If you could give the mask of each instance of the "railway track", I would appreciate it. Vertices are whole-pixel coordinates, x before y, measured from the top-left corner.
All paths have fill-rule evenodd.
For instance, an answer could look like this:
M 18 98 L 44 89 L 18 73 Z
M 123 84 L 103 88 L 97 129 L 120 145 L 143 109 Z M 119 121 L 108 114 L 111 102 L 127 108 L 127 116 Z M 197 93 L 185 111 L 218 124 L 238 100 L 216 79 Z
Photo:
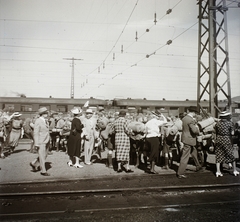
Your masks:
M 67 190 L 61 190 L 61 189 L 45 191 L 27 191 L 26 188 L 29 184 L 15 185 L 25 187 L 25 191 L 19 192 L 0 193 L 1 205 L 1 210 L 0 219 L 3 221 L 23 219 L 35 218 L 45 218 L 69 216 L 97 214 L 104 215 L 109 213 L 130 211 L 138 212 L 144 210 L 164 210 L 168 209 L 177 210 L 188 207 L 199 206 L 213 206 L 226 204 L 230 204 L 240 206 L 240 196 L 238 195 L 240 190 L 240 183 L 233 183 L 229 184 L 191 185 L 169 186 L 157 186 L 125 188 L 124 187 L 103 189 Z M 75 181 L 66 181 L 70 185 Z M 5 188 L 2 184 L 0 187 Z M 38 184 L 30 184 L 34 186 Z

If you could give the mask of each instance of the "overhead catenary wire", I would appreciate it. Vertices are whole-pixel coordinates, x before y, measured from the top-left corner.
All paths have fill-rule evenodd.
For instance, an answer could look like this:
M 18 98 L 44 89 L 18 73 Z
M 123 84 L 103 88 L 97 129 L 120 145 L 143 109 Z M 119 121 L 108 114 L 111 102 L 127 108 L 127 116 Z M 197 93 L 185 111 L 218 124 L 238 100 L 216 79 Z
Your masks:
M 140 0 L 137 0 L 127 20 L 121 32 L 115 42 L 113 46 L 106 56 L 103 60 L 103 61 L 107 61 L 106 60 L 112 52 L 113 50 L 116 46 L 119 40 L 124 32 L 124 30 L 125 30 L 128 23 L 137 5 L 139 1 Z M 94 72 L 94 71 L 98 70 L 99 73 L 99 67 L 103 64 L 101 63 L 100 65 L 87 75 L 88 76 Z
M 178 65 L 180 60 L 185 61 L 179 57 L 174 57 L 180 55 L 174 55 L 177 54 L 181 54 L 181 50 L 185 54 L 181 56 L 184 57 L 191 54 L 192 53 L 187 53 L 191 51 L 187 49 L 186 50 L 184 49 L 189 45 L 187 44 L 183 44 L 177 48 L 176 47 L 177 44 L 178 46 L 180 41 L 176 41 L 173 39 L 175 35 L 179 33 L 180 29 L 178 29 L 181 25 L 173 23 L 172 24 L 177 28 L 176 31 L 173 36 L 172 35 L 167 35 L 167 33 L 173 33 L 172 29 L 170 27 L 167 31 L 165 37 L 160 39 L 158 33 L 158 37 L 160 41 L 156 42 L 153 43 L 153 39 L 152 37 L 154 33 L 151 29 L 150 31 L 150 35 L 146 34 L 145 28 L 137 30 L 139 39 L 135 46 L 134 36 L 134 32 L 135 30 L 132 31 L 133 35 L 131 40 L 131 38 L 126 39 L 126 41 L 122 41 L 122 39 L 126 36 L 122 36 L 114 49 L 108 58 L 105 62 L 106 67 L 103 71 L 103 65 L 100 66 L 101 70 L 100 75 L 97 76 L 97 73 L 95 72 L 92 77 L 93 81 L 89 78 L 89 88 L 85 83 L 86 91 L 83 92 L 85 92 L 91 88 L 95 81 L 94 80 L 95 77 L 99 78 L 103 80 L 103 82 L 105 81 L 104 77 L 110 78 L 111 79 L 112 77 L 116 78 L 119 77 L 119 80 L 122 80 L 121 76 L 119 76 L 115 77 L 114 76 L 118 73 L 127 68 L 131 67 L 132 69 L 127 72 L 123 72 L 123 75 L 125 75 L 124 79 L 129 77 L 128 76 L 128 75 L 133 73 L 142 66 L 143 67 L 147 67 L 148 64 L 152 64 L 153 67 L 155 67 L 155 64 L 161 66 L 162 62 L 157 62 L 158 59 L 160 61 L 165 58 L 160 55 L 167 55 L 166 52 L 172 53 L 173 59 L 177 61 Z M 27 67 L 32 69 L 34 75 L 34 70 L 31 68 L 32 64 L 28 66 L 27 62 L 31 63 L 32 62 L 39 63 L 39 67 L 41 66 L 41 68 L 37 68 L 36 66 L 36 72 L 39 72 L 44 67 L 40 64 L 47 60 L 42 57 L 46 55 L 47 55 L 48 51 L 50 53 L 56 53 L 56 56 L 59 52 L 59 51 L 57 49 L 49 50 L 46 49 L 42 50 L 24 50 L 24 48 L 15 49 L 11 49 L 6 47 L 1 49 L 1 58 L 5 58 L 10 60 L 3 60 L 2 65 L 4 62 L 10 69 L 11 71 L 11 67 L 14 73 L 14 70 L 22 74 L 23 75 L 25 75 L 24 71 Z M 92 64 L 89 66 L 85 66 L 83 70 L 81 68 L 81 72 L 85 75 L 80 79 L 84 79 L 87 74 L 92 71 L 92 70 L 96 65 L 97 64 L 103 64 L 103 60 L 115 42 L 114 39 L 110 42 L 108 42 L 108 49 L 107 46 L 105 52 L 103 49 L 105 48 L 94 48 L 88 47 L 88 43 L 87 41 L 82 44 L 84 46 L 86 45 L 85 50 L 82 50 L 84 47 L 81 47 L 79 51 L 76 50 L 77 48 L 81 43 L 80 44 L 81 39 L 79 39 L 79 43 L 78 44 L 78 40 L 74 40 L 73 36 L 67 35 L 69 36 L 60 36 L 59 41 L 62 41 L 62 37 L 66 37 L 64 41 L 75 41 L 76 48 L 72 47 L 73 48 L 77 51 L 73 51 L 73 53 L 76 52 L 78 53 L 72 55 L 67 51 L 65 51 L 69 54 L 65 55 L 70 57 L 73 56 L 83 56 L 78 52 L 81 51 L 90 55 L 88 56 L 92 55 L 93 59 L 87 60 L 86 64 Z M 30 34 L 29 36 L 23 35 L 15 35 L 15 37 L 20 37 L 27 36 L 30 41 L 28 42 L 23 40 L 26 38 L 20 38 L 24 41 L 12 40 L 6 41 L 2 41 L 2 42 L 13 45 L 26 45 L 41 46 L 41 45 L 46 48 L 45 46 L 49 46 L 52 48 L 50 44 L 52 43 L 50 42 L 46 42 L 44 38 L 45 37 L 49 39 L 50 35 L 44 35 L 43 38 L 43 45 L 41 41 L 37 42 L 31 42 L 31 39 L 35 40 L 33 36 L 33 39 Z M 111 29 L 110 25 L 113 24 L 121 24 L 116 20 L 115 22 L 115 17 L 111 17 L 109 14 L 108 18 L 112 18 L 112 20 L 105 20 L 97 21 L 96 19 L 96 23 L 104 23 L 104 24 L 108 23 L 109 25 L 109 30 Z M 70 49 L 72 48 L 68 46 L 63 43 L 59 42 L 60 44 L 52 45 L 52 46 L 56 46 L 57 48 Z M 100 36 L 94 36 L 93 38 L 89 38 L 90 41 L 94 41 L 97 46 L 97 41 L 101 41 L 105 42 L 106 41 L 102 38 L 97 38 Z M 159 49 L 156 53 L 152 55 L 153 59 L 149 57 L 149 62 L 148 62 L 146 57 L 145 59 L 146 54 L 150 54 L 154 53 L 154 50 L 159 48 L 159 47 L 163 46 L 163 49 Z M 49 62 L 48 60 L 46 66 L 51 67 L 50 65 L 47 65 L 51 62 L 55 63 L 57 61 L 58 63 L 58 60 L 54 61 L 56 57 L 57 56 L 53 57 L 54 56 L 53 54 L 52 58 L 53 59 L 49 58 Z M 136 2 L 132 2 L 131 7 L 129 3 L 128 6 L 128 14 L 125 14 L 125 20 L 129 14 L 130 10 L 132 10 L 133 3 L 135 3 Z M 165 22 L 157 22 L 156 28 L 161 30 L 161 26 Z M 25 62 L 20 65 L 20 63 L 11 63 L 14 64 L 10 66 L 10 62 L 12 61 L 21 61 Z M 115 41 L 118 34 L 119 35 L 120 28 L 118 25 L 118 32 L 115 32 Z M 167 9 L 173 7 L 170 7 L 170 2 L 167 8 L 166 6 L 165 14 L 164 12 L 163 15 L 166 16 Z M 157 11 L 157 19 L 161 18 L 161 12 L 160 14 L 157 9 Z M 117 46 L 121 46 L 122 44 L 124 51 L 121 55 L 120 49 L 120 48 L 122 48 Z M 131 47 L 127 49 L 129 43 L 133 43 L 134 48 L 133 46 L 131 49 Z M 140 47 L 144 46 L 146 45 L 145 49 L 143 50 L 134 50 L 136 49 L 140 49 Z M 141 32 L 144 32 L 145 37 L 141 39 L 140 36 L 141 36 Z M 53 66 L 55 65 L 53 63 L 52 70 L 52 71 L 53 76 L 56 71 L 55 71 Z M 90 17 L 89 18 L 89 22 L 93 22 L 91 23 L 94 24 L 94 20 Z M 166 43 L 170 40 L 172 40 L 172 44 L 166 45 Z M 114 63 L 113 60 L 113 53 L 116 53 Z M 153 17 L 148 16 L 151 20 L 152 24 L 153 24 Z M 25 52 L 30 53 L 30 54 L 21 55 L 20 53 L 24 53 Z M 169 17 L 169 21 L 173 21 L 171 19 L 173 12 Z M 175 67 L 168 63 L 167 67 L 171 68 L 172 67 L 170 66 Z M 55 39 L 56 43 L 57 43 L 58 39 L 53 36 L 51 36 Z M 36 54 L 36 56 L 32 56 L 31 53 L 37 53 Z M 141 59 L 143 59 L 142 62 L 136 63 Z M 123 59 L 127 57 L 131 59 L 127 60 Z M 179 16 L 179 22 L 181 22 L 181 18 Z M 104 29 L 101 29 L 102 33 L 104 33 Z M 84 34 L 89 32 L 84 30 Z M 233 55 L 231 50 L 231 60 Z M 37 38 L 41 37 L 41 36 L 41 35 L 36 36 Z M 130 33 L 129 32 L 127 33 L 128 30 L 126 30 L 126 34 Z M 11 35 L 9 35 L 5 37 L 11 37 Z M 197 48 L 193 48 L 193 50 L 195 51 L 196 49 Z M 16 53 L 12 55 L 10 54 L 15 52 Z M 92 18 L 93 17 L 97 14 L 93 14 L 93 15 Z M 55 69 L 58 68 L 56 64 Z M 190 67 L 192 66 L 186 66 L 186 68 Z M 116 14 L 117 10 L 114 9 Z M 105 12 L 104 16 L 107 17 Z M 108 8 L 112 8 L 112 5 Z M 98 14 L 98 10 L 94 10 L 97 12 Z M 152 16 L 153 16 L 154 12 L 153 10 Z M 62 20 L 66 20 L 64 18 L 64 16 Z M 25 25 L 28 25 L 27 21 Z M 79 27 L 83 27 L 81 24 Z M 149 28 L 149 24 L 147 28 L 148 30 Z M 153 47 L 155 43 L 156 47 Z M 61 55 L 61 59 L 64 55 Z M 29 76 L 29 73 L 25 74 Z M 167 47 L 166 51 L 164 48 Z M 5 61 L 10 61 L 6 63 L 5 62 Z M 140 5 L 141 1 L 140 3 L 139 1 L 139 7 Z M 131 27 L 127 27 L 127 29 L 130 28 Z M 64 50 L 63 52 L 60 52 L 60 53 L 64 53 Z M 124 57 L 119 57 L 122 55 Z M 51 75 L 49 71 L 49 76 Z M 121 5 L 118 2 L 119 6 Z M 124 26 L 122 25 L 121 29 Z M 107 85 L 105 84 L 104 88 Z M 50 19 L 48 18 L 48 20 L 52 20 Z M 130 20 L 130 24 L 131 26 L 131 22 Z M 57 28 L 58 24 L 56 24 Z M 142 25 L 139 27 L 143 27 Z M 184 48 L 180 48 L 180 47 L 184 47 Z M 88 49 L 90 49 L 88 53 Z M 180 53 L 176 53 L 179 51 Z M 95 5 L 92 6 L 95 7 Z M 44 23 L 43 26 L 45 26 Z M 191 34 L 190 31 L 189 34 Z M 146 60 L 146 62 L 143 61 Z M 1 70 L 3 70 L 2 67 Z M 174 4 L 176 3 L 175 1 Z M 133 16 L 132 19 L 133 21 Z M 90 31 L 90 26 L 89 29 Z M 82 34 L 81 37 L 82 39 Z M 37 73 L 35 74 L 38 75 Z M 82 89 L 81 92 L 82 94 Z
M 138 65 L 138 63 L 142 62 L 144 60 L 149 58 L 150 56 L 147 57 L 147 56 L 139 60 L 135 63 L 133 65 L 129 66 L 123 70 L 119 72 L 122 74 L 120 75 L 124 75 L 124 72 L 133 67 Z M 165 45 L 163 45 L 155 50 L 153 53 L 152 53 L 148 55 L 153 55 L 158 51 L 163 48 L 172 43 L 172 40 L 168 40 Z M 199 22 L 197 22 L 195 23 L 188 28 L 186 29 L 175 37 L 175 38 L 172 39 L 175 40 L 178 38 L 193 27 Z M 106 85 L 104 84 L 112 79 L 113 78 L 109 78 L 109 79 L 99 84 L 100 85 Z M 87 93 L 85 94 L 83 95 L 85 96 L 89 94 Z
M 168 9 L 166 12 L 158 21 L 162 20 L 165 16 L 170 14 L 175 7 L 177 7 L 182 0 L 181 0 L 175 4 L 172 9 Z M 120 72 L 122 73 L 129 69 L 130 68 L 137 65 L 137 64 L 145 59 L 146 58 L 143 58 L 140 60 L 136 63 L 135 63 L 129 67 L 128 67 L 125 69 L 121 71 Z M 137 33 L 136 31 L 136 42 L 139 39 L 148 32 L 149 32 L 150 29 L 154 27 L 154 25 L 153 25 L 148 29 L 138 38 Z M 130 44 L 126 49 L 126 50 L 132 46 L 135 42 L 134 42 Z M 108 55 L 111 53 L 116 44 L 115 44 L 111 51 L 110 51 Z M 87 75 L 91 75 L 96 69 L 94 70 L 90 73 Z M 123 45 L 120 47 L 122 47 L 121 50 L 122 53 L 123 51 Z M 121 37 L 121 34 L 117 40 L 118 42 L 120 37 Z M 98 68 L 98 73 L 100 73 L 99 69 Z M 115 60 L 117 57 L 118 56 L 115 56 Z M 157 19 L 156 16 L 155 19 Z M 124 32 L 120 33 L 122 34 Z M 106 60 L 105 58 L 104 62 Z M 154 52 L 153 54 L 155 54 Z

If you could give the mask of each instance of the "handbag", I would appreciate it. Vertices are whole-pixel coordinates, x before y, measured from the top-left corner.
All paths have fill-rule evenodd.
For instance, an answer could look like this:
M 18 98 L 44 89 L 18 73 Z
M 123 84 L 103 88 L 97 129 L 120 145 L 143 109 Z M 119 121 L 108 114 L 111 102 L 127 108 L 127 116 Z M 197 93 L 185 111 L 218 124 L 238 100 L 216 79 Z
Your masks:
M 237 144 L 234 144 L 233 147 L 233 154 L 235 159 L 239 159 L 239 151 L 238 153 L 239 148 Z
M 76 136 L 77 132 L 76 128 L 75 127 L 72 131 L 72 135 Z

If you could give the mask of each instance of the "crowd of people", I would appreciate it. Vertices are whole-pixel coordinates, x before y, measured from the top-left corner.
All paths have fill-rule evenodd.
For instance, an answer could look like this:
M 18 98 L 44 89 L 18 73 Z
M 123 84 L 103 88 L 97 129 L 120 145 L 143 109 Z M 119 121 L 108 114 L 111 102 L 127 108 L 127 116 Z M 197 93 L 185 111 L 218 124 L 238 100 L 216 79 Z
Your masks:
M 38 154 L 37 158 L 30 162 L 30 167 L 33 172 L 39 172 L 44 176 L 50 176 L 45 167 L 45 162 L 48 155 L 52 155 L 53 151 L 60 152 L 65 152 L 68 156 L 70 160 L 66 164 L 70 167 L 81 168 L 93 164 L 92 157 L 95 152 L 100 160 L 103 151 L 107 151 L 106 166 L 120 173 L 124 172 L 128 173 L 132 173 L 131 165 L 138 167 L 151 174 L 156 174 L 155 165 L 161 165 L 163 170 L 173 168 L 173 152 L 175 149 L 179 164 L 176 174 L 179 179 L 183 179 L 187 178 L 185 173 L 190 156 L 191 156 L 196 166 L 196 172 L 204 170 L 207 163 L 207 152 L 214 152 L 216 159 L 216 177 L 223 176 L 221 169 L 221 164 L 228 164 L 232 169 L 232 174 L 235 176 L 239 175 L 236 166 L 236 161 L 239 157 L 240 137 L 240 120 L 234 125 L 231 119 L 231 113 L 227 111 L 221 112 L 218 119 L 204 113 L 199 114 L 196 107 L 189 107 L 186 113 L 176 116 L 167 117 L 159 110 L 133 113 L 129 113 L 124 110 L 117 112 L 105 111 L 103 107 L 99 107 L 95 110 L 88 107 L 74 107 L 70 113 L 65 114 L 58 112 L 50 111 L 45 107 L 41 107 L 36 115 L 31 118 L 21 119 L 21 114 L 17 112 L 10 115 L 6 112 L 0 111 L 0 152 L 1 158 L 5 158 L 5 155 L 12 155 L 19 142 L 20 138 L 25 137 L 31 139 L 31 146 L 29 152 Z

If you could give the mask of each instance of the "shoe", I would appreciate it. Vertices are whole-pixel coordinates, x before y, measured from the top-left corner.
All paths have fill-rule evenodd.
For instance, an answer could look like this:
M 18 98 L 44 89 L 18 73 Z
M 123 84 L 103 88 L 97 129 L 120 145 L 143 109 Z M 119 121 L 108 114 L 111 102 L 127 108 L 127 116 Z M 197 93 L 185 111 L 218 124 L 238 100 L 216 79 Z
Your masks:
M 238 176 L 239 174 L 239 172 L 237 171 L 235 171 L 233 172 L 234 176 Z
M 30 161 L 30 164 L 29 164 L 32 168 L 32 172 L 36 172 L 40 171 L 40 170 L 39 166 L 36 170 L 36 168 Z
M 186 179 L 187 177 L 187 176 L 183 174 L 181 175 L 177 175 L 178 179 Z
M 73 166 L 76 168 L 83 168 L 83 166 L 79 164 L 74 164 Z
M 202 167 L 196 167 L 196 172 L 203 172 L 205 169 Z
M 1 158 L 4 159 L 5 158 L 4 154 L 1 154 Z
M 163 166 L 162 169 L 169 170 L 169 166 L 167 165 L 165 166 Z
M 50 176 L 50 174 L 46 172 L 44 173 L 41 172 L 40 174 L 43 176 Z
M 70 167 L 74 166 L 73 165 L 71 162 L 67 162 L 67 165 Z
M 216 172 L 216 177 L 222 177 L 223 175 L 221 172 L 219 173 L 220 172 Z
M 130 170 L 132 169 L 128 169 L 124 171 L 127 173 L 133 173 L 135 171 Z
M 122 171 L 122 169 L 118 169 L 117 172 L 117 173 L 121 173 Z
M 84 163 L 87 165 L 92 165 L 92 162 L 88 162 L 90 163 Z
M 149 174 L 159 174 L 155 171 L 149 171 Z

